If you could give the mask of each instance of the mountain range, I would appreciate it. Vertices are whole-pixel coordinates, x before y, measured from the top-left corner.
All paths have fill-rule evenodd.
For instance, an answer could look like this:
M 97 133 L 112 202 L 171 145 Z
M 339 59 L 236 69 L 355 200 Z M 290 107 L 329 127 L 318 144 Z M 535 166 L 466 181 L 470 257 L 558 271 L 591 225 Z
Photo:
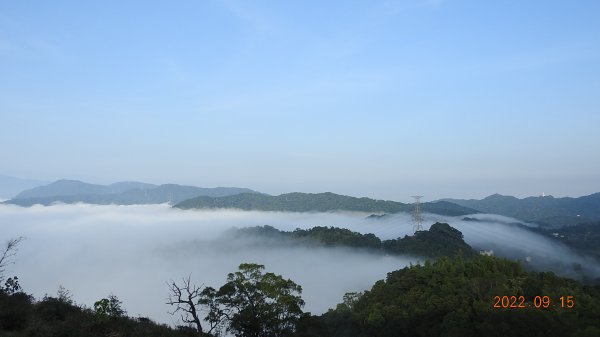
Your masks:
M 200 196 L 180 202 L 173 207 L 182 209 L 225 208 L 233 208 L 245 210 L 275 211 L 288 212 L 309 212 L 352 211 L 379 213 L 392 213 L 412 211 L 414 205 L 391 201 L 370 199 L 365 197 L 360 198 L 336 194 L 331 192 L 321 193 L 302 193 L 296 192 L 275 196 L 253 193 L 245 193 L 221 197 Z M 422 209 L 427 212 L 443 215 L 450 215 L 455 216 L 478 213 L 476 210 L 444 201 L 423 203 Z
M 273 196 L 245 188 L 227 187 L 205 188 L 172 184 L 157 185 L 139 182 L 119 182 L 107 185 L 92 184 L 74 180 L 59 180 L 52 183 L 23 191 L 4 203 L 28 207 L 36 204 L 47 205 L 58 203 L 115 204 L 120 205 L 170 203 L 181 209 L 208 208 L 233 208 L 246 210 L 305 212 L 354 211 L 377 213 L 411 212 L 413 205 L 399 202 L 347 196 L 329 192 L 312 194 L 296 192 Z M 457 216 L 478 213 L 475 210 L 444 201 L 423 203 L 423 211 L 437 214 Z
M 92 184 L 74 180 L 59 180 L 49 184 L 40 186 L 43 182 L 9 177 L 0 175 L 0 192 L 15 197 L 3 203 L 24 206 L 31 206 L 36 204 L 49 205 L 56 203 L 70 203 L 113 204 L 122 205 L 170 203 L 181 209 L 203 209 L 232 208 L 246 210 L 298 212 L 354 211 L 376 213 L 371 217 L 380 217 L 384 214 L 413 211 L 413 205 L 394 201 L 363 198 L 341 195 L 329 192 L 321 193 L 288 193 L 274 196 L 258 192 L 247 188 L 229 187 L 206 188 L 173 184 L 158 185 L 132 181 L 120 182 L 107 185 Z M 557 228 L 585 223 L 597 223 L 600 219 L 600 192 L 591 195 L 574 198 L 569 197 L 557 198 L 550 196 L 529 197 L 521 199 L 511 196 L 494 194 L 482 199 L 446 199 L 422 204 L 422 211 L 443 215 L 458 216 L 477 213 L 487 213 L 503 215 L 527 222 L 537 223 L 544 228 Z M 20 187 L 28 188 L 18 193 Z
M 442 199 L 442 200 L 470 208 L 472 208 L 480 212 L 497 214 L 515 218 L 527 222 L 533 222 L 545 227 L 559 227 L 591 222 L 600 220 L 600 193 L 596 193 L 591 195 L 574 198 L 569 197 L 557 198 L 550 196 L 529 197 L 521 199 L 511 196 L 506 196 L 498 194 L 494 194 L 480 200 L 472 199 L 467 200 L 461 199 Z
M 66 203 L 114 204 L 124 205 L 139 204 L 177 203 L 200 195 L 216 197 L 220 197 L 242 193 L 259 193 L 250 189 L 245 188 L 227 187 L 205 188 L 172 184 L 156 185 L 137 182 L 120 182 L 108 185 L 91 184 L 75 180 L 59 180 L 50 184 L 33 188 L 22 192 L 4 203 L 25 206 L 31 206 L 37 204 L 48 205 L 59 202 Z

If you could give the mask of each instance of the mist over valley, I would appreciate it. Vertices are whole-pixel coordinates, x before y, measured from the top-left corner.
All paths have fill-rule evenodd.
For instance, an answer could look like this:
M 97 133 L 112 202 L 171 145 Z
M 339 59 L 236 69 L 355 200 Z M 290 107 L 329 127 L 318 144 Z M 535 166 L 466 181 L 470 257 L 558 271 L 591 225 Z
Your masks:
M 165 282 L 189 276 L 198 284 L 217 285 L 224 281 L 227 274 L 243 262 L 253 262 L 265 265 L 268 270 L 292 279 L 302 286 L 307 311 L 320 315 L 340 303 L 345 293 L 365 291 L 376 281 L 385 277 L 388 272 L 425 261 L 423 256 L 400 255 L 343 246 L 316 246 L 306 242 L 280 244 L 268 237 L 235 235 L 231 228 L 270 226 L 286 232 L 319 226 L 344 228 L 363 234 L 373 233 L 383 241 L 413 235 L 411 213 L 399 213 L 378 217 L 362 212 L 271 212 L 224 209 L 180 210 L 167 204 L 147 205 L 92 205 L 79 203 L 24 207 L 0 204 L 0 221 L 3 225 L 3 238 L 25 236 L 16 263 L 9 271 L 19 276 L 22 286 L 37 297 L 55 293 L 61 285 L 72 292 L 77 303 L 89 305 L 110 293 L 118 295 L 131 316 L 147 316 L 160 322 L 175 324 L 178 320 L 166 312 L 170 309 L 165 304 L 167 290 Z M 465 241 L 476 250 L 492 251 L 495 255 L 520 260 L 526 268 L 543 271 L 551 270 L 561 275 L 590 281 L 600 277 L 600 265 L 593 258 L 576 253 L 562 243 L 529 230 L 517 220 L 497 215 L 477 214 L 456 217 L 428 214 L 424 214 L 425 231 L 434 222 L 446 222 L 463 233 Z

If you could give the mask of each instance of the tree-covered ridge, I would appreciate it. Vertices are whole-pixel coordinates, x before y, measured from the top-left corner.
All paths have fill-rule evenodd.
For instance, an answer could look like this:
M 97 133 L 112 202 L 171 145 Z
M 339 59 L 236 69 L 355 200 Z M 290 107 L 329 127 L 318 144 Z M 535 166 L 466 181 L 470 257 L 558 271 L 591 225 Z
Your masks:
M 359 248 L 382 252 L 388 254 L 407 254 L 433 258 L 441 256 L 454 256 L 459 254 L 465 256 L 472 256 L 477 253 L 464 241 L 462 233 L 445 223 L 435 223 L 426 231 L 419 231 L 414 236 L 382 241 L 372 233 L 364 234 L 356 232 L 343 228 L 317 226 L 309 229 L 297 229 L 291 232 L 282 231 L 270 226 L 263 226 L 235 229 L 228 232 L 228 237 L 260 237 L 270 239 L 276 239 L 269 242 L 281 245 L 298 244 L 323 246 L 328 247 L 340 247 Z
M 566 244 L 580 252 L 594 256 L 600 262 L 600 222 L 596 222 L 594 223 L 582 223 L 577 225 L 564 227 L 556 229 L 547 229 L 541 228 L 533 229 L 537 232 L 553 238 Z
M 600 220 L 600 193 L 597 193 L 576 198 L 567 197 L 561 198 L 555 198 L 551 196 L 528 197 L 521 199 L 510 196 L 505 196 L 497 194 L 491 195 L 481 200 L 443 199 L 445 200 L 466 207 L 472 208 L 485 213 L 489 213 L 498 214 L 515 218 L 523 221 L 534 222 L 547 227 L 558 227 L 576 224 L 591 221 L 596 221 Z
M 316 226 L 309 229 L 297 229 L 293 231 L 282 231 L 268 225 L 242 228 L 234 228 L 226 232 L 224 239 L 227 240 L 232 237 L 235 238 L 250 238 L 267 239 L 267 241 L 260 241 L 261 244 L 290 245 L 298 244 L 303 245 L 329 247 L 343 247 L 373 249 L 377 250 L 381 249 L 381 240 L 372 233 L 364 234 L 356 232 L 343 228 L 334 227 Z
M 400 202 L 381 200 L 377 200 L 364 197 L 359 198 L 326 192 L 327 193 L 291 193 L 275 196 L 260 194 L 245 193 L 222 197 L 212 197 L 202 196 L 183 201 L 173 207 L 185 209 L 207 208 L 211 209 L 220 208 L 232 208 L 246 210 L 302 212 L 354 211 L 376 213 L 394 213 L 411 211 L 414 206 Z M 441 202 L 423 203 L 423 210 L 432 213 L 446 215 L 463 215 L 477 213 L 475 210 L 447 202 Z
M 406 236 L 403 238 L 383 241 L 382 246 L 383 250 L 389 253 L 402 254 L 410 254 L 429 257 L 450 256 L 460 255 L 469 256 L 477 254 L 463 239 L 462 233 L 458 230 L 445 223 L 436 223 L 431 226 L 429 230 L 416 232 L 414 236 Z
M 460 257 L 452 258 L 443 257 L 434 262 L 427 262 L 422 265 L 415 265 L 389 273 L 386 279 L 376 282 L 372 289 L 361 294 L 346 297 L 344 303 L 320 317 L 308 317 L 302 322 L 298 336 L 376 337 L 418 336 L 600 336 L 600 292 L 598 288 L 583 285 L 576 281 L 557 277 L 552 273 L 528 273 L 517 263 L 493 257 L 480 256 L 466 261 Z M 493 308 L 496 296 L 523 296 L 525 308 Z M 551 302 L 548 308 L 535 308 L 535 296 L 548 296 Z M 572 296 L 574 308 L 561 307 L 560 296 Z

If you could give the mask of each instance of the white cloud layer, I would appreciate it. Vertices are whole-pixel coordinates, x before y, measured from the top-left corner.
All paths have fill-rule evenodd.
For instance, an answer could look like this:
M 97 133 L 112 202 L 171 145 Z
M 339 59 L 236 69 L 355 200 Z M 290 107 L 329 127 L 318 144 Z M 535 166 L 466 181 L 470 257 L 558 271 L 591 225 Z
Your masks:
M 18 275 L 25 290 L 39 298 L 45 294 L 54 295 L 60 284 L 71 291 L 76 302 L 90 306 L 96 301 L 112 292 L 120 298 L 131 316 L 148 316 L 160 322 L 175 323 L 177 319 L 166 313 L 170 308 L 164 304 L 169 293 L 165 283 L 171 279 L 178 280 L 190 274 L 197 283 L 218 287 L 224 283 L 227 273 L 235 271 L 241 262 L 254 262 L 264 264 L 267 270 L 280 274 L 302 285 L 307 312 L 321 313 L 341 301 L 344 292 L 359 291 L 369 288 L 376 280 L 384 278 L 387 272 L 406 266 L 412 260 L 408 258 L 384 256 L 340 249 L 316 249 L 276 247 L 243 247 L 229 251 L 208 247 L 190 247 L 190 241 L 201 245 L 203 240 L 212 240 L 233 226 L 239 227 L 269 225 L 285 229 L 323 225 L 341 226 L 360 223 L 363 216 L 347 214 L 315 214 L 226 211 L 184 211 L 172 209 L 165 205 L 123 206 L 77 205 L 36 206 L 29 208 L 1 205 L 0 210 L 1 240 L 19 236 L 27 237 L 20 247 L 15 264 L 10 270 L 9 275 Z
M 0 204 L 0 240 L 21 236 L 26 237 L 8 275 L 18 275 L 24 290 L 39 298 L 45 294 L 54 295 L 61 284 L 73 293 L 76 302 L 90 306 L 97 300 L 112 293 L 118 296 L 131 316 L 147 316 L 163 323 L 176 323 L 177 319 L 166 313 L 170 309 L 165 303 L 169 292 L 164 282 L 190 275 L 196 283 L 218 287 L 224 283 L 227 273 L 234 271 L 241 262 L 254 262 L 264 264 L 266 269 L 292 279 L 302 286 L 307 311 L 322 313 L 340 302 L 345 292 L 366 290 L 389 272 L 419 261 L 414 257 L 387 256 L 343 249 L 235 245 L 224 249 L 209 243 L 229 228 L 269 225 L 285 231 L 316 226 L 337 226 L 364 233 L 373 233 L 382 239 L 390 239 L 412 233 L 410 217 L 402 213 L 377 220 L 365 219 L 366 213 L 300 213 L 250 212 L 231 210 L 207 211 L 184 211 L 170 208 L 166 205 L 106 206 L 76 205 L 35 206 L 28 208 Z M 468 243 L 479 249 L 492 249 L 498 253 L 521 259 L 530 256 L 542 266 L 560 271 L 574 263 L 585 264 L 587 273 L 600 275 L 600 268 L 590 259 L 576 255 L 566 247 L 510 224 L 515 219 L 486 215 L 475 216 L 482 221 L 464 221 L 459 218 L 426 215 L 426 224 L 444 220 L 463 232 Z

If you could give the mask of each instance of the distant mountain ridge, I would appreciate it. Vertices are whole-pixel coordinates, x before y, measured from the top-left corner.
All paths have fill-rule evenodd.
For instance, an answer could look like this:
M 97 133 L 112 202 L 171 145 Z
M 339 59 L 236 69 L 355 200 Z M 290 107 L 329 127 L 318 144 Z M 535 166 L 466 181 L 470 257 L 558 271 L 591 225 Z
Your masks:
M 14 204 L 22 206 L 31 206 L 37 204 L 48 205 L 59 202 L 64 203 L 76 203 L 80 202 L 94 204 L 116 204 L 120 205 L 143 204 L 155 204 L 168 202 L 177 203 L 187 199 L 203 195 L 217 197 L 227 196 L 242 193 L 260 193 L 246 188 L 227 187 L 205 188 L 173 184 L 156 185 L 138 182 L 119 182 L 108 185 L 91 184 L 75 180 L 59 180 L 50 184 L 33 188 L 20 193 L 12 199 L 3 203 Z
M 75 180 L 68 180 L 64 179 L 53 182 L 47 185 L 41 186 L 26 190 L 13 197 L 13 199 L 19 199 L 40 198 L 60 196 L 92 195 L 109 194 L 116 194 L 135 189 L 145 190 L 157 187 L 157 185 L 135 182 L 119 182 L 108 185 L 91 184 Z
M 472 199 L 467 200 L 461 199 L 441 199 L 456 204 L 466 207 L 472 208 L 485 213 L 492 213 L 515 218 L 524 221 L 537 223 L 543 226 L 552 227 L 558 227 L 600 220 L 600 193 L 596 193 L 591 195 L 574 198 L 569 197 L 557 198 L 550 196 L 529 197 L 521 199 L 511 196 L 506 196 L 498 194 L 494 194 L 480 200 Z
M 360 198 L 336 194 L 331 192 L 319 193 L 303 193 L 295 192 L 276 196 L 246 193 L 221 197 L 200 196 L 178 203 L 173 207 L 184 209 L 199 209 L 232 208 L 246 210 L 295 212 L 318 212 L 341 211 L 352 211 L 386 213 L 408 212 L 414 209 L 412 205 L 393 201 L 377 200 L 364 197 Z M 473 209 L 457 205 L 446 201 L 423 203 L 423 210 L 427 212 L 444 215 L 452 215 L 456 216 L 479 213 Z

